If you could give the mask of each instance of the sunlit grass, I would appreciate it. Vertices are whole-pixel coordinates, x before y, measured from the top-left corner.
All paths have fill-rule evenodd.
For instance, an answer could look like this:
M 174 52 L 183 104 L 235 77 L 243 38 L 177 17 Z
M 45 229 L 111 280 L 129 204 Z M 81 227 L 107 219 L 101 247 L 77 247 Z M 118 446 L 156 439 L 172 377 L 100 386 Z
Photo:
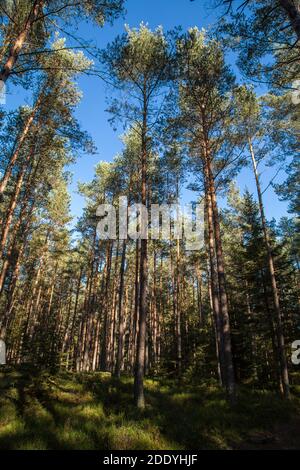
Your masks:
M 272 431 L 276 425 L 282 423 L 287 424 L 299 414 L 299 400 L 295 396 L 291 403 L 286 403 L 271 392 L 263 391 L 250 391 L 242 388 L 239 392 L 239 403 L 234 409 L 230 408 L 222 391 L 215 384 L 194 386 L 187 384 L 180 386 L 169 381 L 153 380 L 146 380 L 147 405 L 144 411 L 137 410 L 132 403 L 132 378 L 125 377 L 120 381 L 111 378 L 110 374 L 94 374 L 78 375 L 65 373 L 54 376 L 47 374 L 30 374 L 28 370 L 23 373 L 19 371 L 13 371 L 0 375 L 0 449 L 117 449 L 123 450 L 145 449 L 149 450 L 164 449 L 226 449 L 237 448 L 245 442 L 249 433 Z

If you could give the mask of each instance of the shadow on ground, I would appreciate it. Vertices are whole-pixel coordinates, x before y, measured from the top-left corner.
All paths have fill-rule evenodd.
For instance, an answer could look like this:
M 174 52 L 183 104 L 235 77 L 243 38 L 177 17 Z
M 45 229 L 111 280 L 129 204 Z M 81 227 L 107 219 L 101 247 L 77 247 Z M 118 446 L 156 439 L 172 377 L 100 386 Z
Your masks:
M 270 392 L 241 390 L 239 394 L 239 403 L 234 410 L 229 407 L 221 390 L 211 384 L 204 384 L 200 386 L 178 386 L 171 382 L 150 380 L 146 381 L 147 406 L 143 412 L 136 410 L 132 403 L 132 380 L 127 378 L 118 381 L 105 374 L 100 373 L 81 375 L 63 373 L 53 376 L 42 373 L 35 373 L 31 370 L 11 370 L 0 374 L 0 449 L 102 449 L 106 450 L 145 449 L 149 450 L 180 449 L 205 449 L 300 448 L 300 426 L 299 399 L 295 396 L 291 403 L 285 403 Z

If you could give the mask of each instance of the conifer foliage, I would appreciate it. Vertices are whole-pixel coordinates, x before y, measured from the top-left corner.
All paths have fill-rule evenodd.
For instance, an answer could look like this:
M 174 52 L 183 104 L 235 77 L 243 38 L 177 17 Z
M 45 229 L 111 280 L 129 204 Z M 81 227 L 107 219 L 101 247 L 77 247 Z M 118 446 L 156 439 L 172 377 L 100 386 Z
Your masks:
M 137 29 L 126 26 L 124 33 L 90 58 L 89 47 L 69 47 L 69 36 L 78 22 L 84 19 L 102 27 L 122 14 L 124 2 L 117 0 L 69 2 L 68 1 L 0 1 L 1 31 L 0 80 L 9 86 L 31 90 L 31 103 L 9 111 L 1 107 L 0 254 L 0 338 L 6 342 L 8 363 L 14 365 L 31 364 L 50 371 L 65 370 L 76 373 L 106 371 L 119 379 L 123 374 L 134 377 L 133 397 L 137 408 L 145 408 L 144 377 L 166 377 L 185 383 L 213 381 L 223 389 L 231 405 L 237 404 L 239 385 L 275 390 L 285 398 L 290 399 L 295 367 L 291 361 L 291 346 L 299 331 L 299 236 L 297 178 L 299 171 L 297 156 L 298 111 L 292 84 L 299 76 L 300 12 L 296 2 L 276 1 L 244 2 L 240 6 L 225 0 L 226 10 L 217 28 L 209 32 L 195 28 L 165 32 L 162 27 L 152 30 L 143 22 Z M 77 78 L 94 74 L 98 67 L 109 85 L 109 111 L 112 124 L 123 127 L 122 150 L 112 161 L 98 162 L 92 181 L 79 184 L 78 191 L 85 200 L 85 207 L 77 223 L 72 219 L 68 189 L 71 178 L 67 167 L 80 156 L 95 153 L 95 147 L 89 135 L 76 119 L 75 112 L 82 97 Z M 127 198 L 128 204 L 142 204 L 150 211 L 152 205 L 175 204 L 188 187 L 204 210 L 203 244 L 195 250 L 187 250 L 184 239 L 174 236 L 156 239 L 147 223 L 148 238 L 121 236 L 119 197 Z M 264 194 L 272 187 L 280 198 L 289 202 L 289 213 L 280 220 L 267 220 Z M 114 238 L 102 239 L 97 230 L 99 219 L 98 207 L 110 203 L 117 216 Z M 241 85 L 228 61 L 228 46 L 237 51 L 240 66 L 248 83 Z M 275 171 L 285 170 L 285 181 L 262 181 L 262 173 L 270 166 Z M 253 78 L 267 82 L 268 94 L 258 97 L 251 82 Z M 234 182 L 244 174 L 253 181 L 254 194 Z M 284 37 L 286 46 L 278 47 L 278 41 Z M 173 236 L 174 227 L 171 222 L 168 229 Z

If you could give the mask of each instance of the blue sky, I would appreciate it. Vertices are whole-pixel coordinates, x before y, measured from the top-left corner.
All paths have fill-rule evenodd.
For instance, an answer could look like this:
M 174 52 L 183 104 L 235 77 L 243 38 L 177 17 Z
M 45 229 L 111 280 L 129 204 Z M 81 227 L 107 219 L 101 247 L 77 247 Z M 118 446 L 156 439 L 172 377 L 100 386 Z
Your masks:
M 216 11 L 206 5 L 214 3 L 208 0 L 196 0 L 192 3 L 188 0 L 126 0 L 126 16 L 116 21 L 112 26 L 107 25 L 102 29 L 94 27 L 90 24 L 81 24 L 77 34 L 102 48 L 119 34 L 123 33 L 125 23 L 132 27 L 137 27 L 141 22 L 148 23 L 151 28 L 155 28 L 161 24 L 166 31 L 180 25 L 184 28 L 195 26 L 200 28 L 207 27 L 216 21 Z M 79 85 L 83 93 L 83 99 L 76 112 L 77 117 L 82 126 L 92 137 L 98 149 L 97 155 L 91 156 L 84 156 L 69 168 L 73 175 L 73 182 L 70 187 L 70 191 L 72 199 L 71 210 L 74 217 L 80 216 L 84 203 L 83 198 L 77 194 L 77 181 L 85 182 L 92 179 L 95 165 L 101 160 L 111 161 L 117 152 L 121 150 L 121 143 L 119 139 L 122 130 L 115 132 L 108 122 L 109 115 L 105 110 L 107 106 L 106 99 L 111 90 L 107 90 L 107 85 L 96 77 L 82 76 L 79 81 Z M 287 204 L 279 201 L 271 188 L 264 195 L 267 218 L 278 218 L 286 214 Z M 249 169 L 244 169 L 240 174 L 237 180 L 239 186 L 242 191 L 246 187 L 255 194 L 255 185 L 252 173 Z M 23 103 L 25 98 L 22 91 L 13 89 L 9 89 L 8 104 L 10 108 Z M 275 173 L 275 169 L 264 171 L 262 178 L 265 187 Z M 275 181 L 280 182 L 285 175 L 280 175 Z M 220 205 L 224 205 L 223 200 Z

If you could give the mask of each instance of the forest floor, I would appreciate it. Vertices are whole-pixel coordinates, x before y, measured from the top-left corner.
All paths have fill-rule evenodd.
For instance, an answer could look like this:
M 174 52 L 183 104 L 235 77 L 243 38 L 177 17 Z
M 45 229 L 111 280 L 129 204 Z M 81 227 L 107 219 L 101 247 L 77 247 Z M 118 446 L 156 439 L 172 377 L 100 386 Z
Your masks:
M 100 373 L 80 375 L 61 373 L 54 375 L 7 368 L 0 372 L 0 449 L 64 449 L 143 450 L 220 449 L 300 449 L 300 387 L 294 387 L 294 396 L 290 403 L 285 403 L 271 392 L 239 389 L 239 404 L 232 410 L 228 405 L 221 390 L 214 385 L 180 386 L 168 381 L 146 380 L 147 405 L 145 411 L 138 411 L 132 404 L 132 380 L 124 377 L 119 381 L 111 378 L 110 374 Z

